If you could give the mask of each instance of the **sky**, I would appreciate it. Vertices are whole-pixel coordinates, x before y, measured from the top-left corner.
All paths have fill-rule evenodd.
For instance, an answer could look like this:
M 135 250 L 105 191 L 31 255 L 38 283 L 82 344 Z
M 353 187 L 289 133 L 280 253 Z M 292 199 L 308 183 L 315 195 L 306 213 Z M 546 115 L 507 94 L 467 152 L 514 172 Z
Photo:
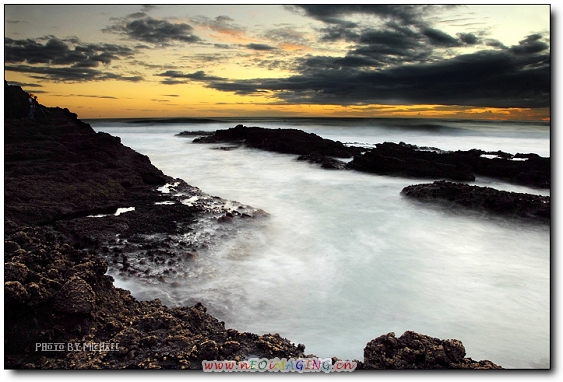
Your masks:
M 551 100 L 550 5 L 382 5 L 378 4 L 238 5 L 199 4 L 193 5 L 4 5 L 4 77 L 8 82 L 36 95 L 42 105 L 67 107 L 81 118 L 216 117 L 254 116 L 259 117 L 408 117 L 549 120 Z

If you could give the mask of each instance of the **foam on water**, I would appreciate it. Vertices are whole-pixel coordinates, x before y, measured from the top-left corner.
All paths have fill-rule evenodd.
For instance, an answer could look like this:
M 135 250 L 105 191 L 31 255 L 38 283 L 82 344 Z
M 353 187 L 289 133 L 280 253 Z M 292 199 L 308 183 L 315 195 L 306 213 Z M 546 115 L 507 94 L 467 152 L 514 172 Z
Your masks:
M 182 179 L 208 193 L 263 209 L 270 214 L 267 218 L 237 226 L 238 233 L 200 256 L 175 284 L 144 284 L 116 278 L 116 285 L 130 289 L 136 297 L 144 299 L 160 298 L 169 305 L 193 304 L 199 300 L 230 328 L 258 333 L 277 332 L 296 343 L 305 343 L 307 352 L 318 356 L 363 359 L 364 344 L 377 336 L 393 331 L 398 335 L 409 329 L 439 338 L 456 338 L 463 342 L 469 356 L 477 360 L 486 358 L 507 368 L 548 367 L 550 360 L 550 226 L 409 200 L 400 195 L 401 188 L 425 180 L 378 176 L 350 171 L 328 171 L 311 164 L 296 161 L 294 156 L 241 148 L 233 150 L 213 150 L 213 145 L 191 144 L 192 139 L 175 137 L 176 133 L 194 127 L 179 125 L 129 127 L 94 123 L 95 128 L 121 137 L 124 144 L 150 157 L 152 163 L 168 175 Z M 367 142 L 398 141 L 450 150 L 478 148 L 492 151 L 549 153 L 549 133 L 521 127 L 493 132 L 457 126 L 461 133 L 431 129 L 415 130 L 382 128 L 308 125 L 292 126 L 345 142 Z M 475 183 L 510 191 L 549 194 L 549 190 L 540 191 L 480 177 Z M 197 130 L 233 127 L 229 125 L 208 124 L 197 126 Z M 270 127 L 266 121 L 252 125 Z M 198 202 L 186 198 L 185 203 Z

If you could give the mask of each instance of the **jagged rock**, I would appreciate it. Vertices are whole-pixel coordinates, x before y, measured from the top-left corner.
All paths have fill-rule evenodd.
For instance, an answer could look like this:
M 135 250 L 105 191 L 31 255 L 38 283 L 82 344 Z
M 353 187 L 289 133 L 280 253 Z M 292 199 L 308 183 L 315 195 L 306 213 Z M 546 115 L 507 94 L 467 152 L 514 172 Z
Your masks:
M 199 345 L 199 350 L 200 356 L 202 360 L 214 360 L 218 358 L 218 353 L 219 351 L 216 343 L 212 340 L 206 340 Z
M 30 299 L 30 295 L 22 284 L 18 281 L 6 281 L 5 284 L 5 290 L 4 288 L 5 298 L 9 301 L 13 301 L 20 304 L 26 303 Z
M 212 135 L 196 138 L 193 143 L 209 143 L 228 142 L 242 144 L 262 150 L 299 155 L 298 159 L 321 164 L 322 168 L 333 169 L 347 168 L 359 171 L 383 175 L 390 175 L 423 178 L 435 178 L 468 181 L 474 181 L 476 175 L 491 177 L 519 184 L 541 188 L 549 188 L 551 176 L 550 158 L 544 158 L 534 154 L 520 154 L 514 155 L 500 151 L 491 152 L 475 149 L 464 151 L 446 152 L 436 148 L 420 147 L 402 142 L 398 144 L 390 142 L 378 143 L 375 148 L 363 148 L 345 145 L 340 142 L 322 138 L 314 134 L 294 129 L 270 129 L 237 125 L 236 127 L 224 130 L 218 130 Z M 349 158 L 353 156 L 353 160 L 345 165 L 341 162 L 328 157 Z M 489 158 L 483 155 L 494 156 L 496 158 Z M 516 158 L 528 160 L 512 160 Z
M 73 276 L 68 282 L 64 284 L 62 288 L 55 296 L 54 309 L 59 312 L 74 314 L 88 314 L 93 310 L 95 298 L 95 293 L 87 282 L 76 276 Z
M 471 368 L 482 368 L 486 365 L 493 370 L 502 368 L 488 361 L 476 362 L 470 359 L 465 359 L 465 349 L 462 343 L 456 340 L 442 340 L 410 331 L 406 331 L 401 337 L 397 338 L 393 332 L 381 336 L 369 342 L 364 349 L 364 360 L 361 366 L 362 369 L 448 369 Z
M 402 195 L 423 200 L 452 202 L 470 209 L 477 210 L 483 210 L 499 214 L 539 220 L 549 222 L 550 220 L 550 196 L 545 196 L 503 191 L 487 187 L 473 186 L 461 183 L 457 183 L 442 181 L 436 181 L 432 183 L 407 186 L 401 191 Z
M 4 245 L 4 253 L 6 254 L 10 254 L 15 252 L 20 249 L 20 248 L 19 244 L 13 241 L 6 241 Z
M 352 151 L 341 143 L 326 139 L 314 134 L 295 129 L 268 129 L 257 127 L 248 127 L 241 125 L 237 125 L 236 127 L 225 130 L 217 130 L 213 135 L 197 138 L 192 142 L 197 143 L 243 142 L 250 147 L 282 153 L 302 155 L 306 155 L 316 152 L 322 155 L 344 158 L 349 158 Z
M 379 174 L 398 175 L 426 178 L 441 178 L 472 181 L 476 175 L 491 177 L 519 184 L 541 188 L 549 188 L 551 175 L 550 158 L 543 158 L 536 155 L 528 155 L 528 160 L 522 161 L 514 161 L 512 154 L 501 152 L 487 152 L 475 149 L 464 151 L 446 152 L 433 149 L 428 150 L 404 143 L 398 143 L 385 142 L 376 145 L 375 149 L 368 149 L 362 154 L 354 156 L 354 160 L 348 164 L 351 169 Z M 482 155 L 493 155 L 497 158 L 489 158 Z
M 184 131 L 177 134 L 175 135 L 178 136 L 182 137 L 187 136 L 205 136 L 212 135 L 215 133 L 212 131 L 203 131 L 200 130 L 196 131 Z
M 449 163 L 444 155 L 425 151 L 418 151 L 409 146 L 386 142 L 381 144 L 377 144 L 376 148 L 359 155 L 355 155 L 353 160 L 348 165 L 348 167 L 355 170 L 383 175 L 400 175 L 409 177 L 430 178 L 443 178 L 472 181 L 476 179 L 470 168 L 464 163 Z
M 18 263 L 8 262 L 4 264 L 4 281 L 17 281 L 25 284 L 27 278 L 30 271 L 24 264 Z

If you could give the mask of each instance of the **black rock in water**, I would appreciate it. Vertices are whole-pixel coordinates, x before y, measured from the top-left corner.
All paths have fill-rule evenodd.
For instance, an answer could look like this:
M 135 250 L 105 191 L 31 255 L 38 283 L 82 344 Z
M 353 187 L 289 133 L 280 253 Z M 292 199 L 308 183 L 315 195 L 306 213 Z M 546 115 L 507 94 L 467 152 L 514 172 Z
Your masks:
M 465 358 L 465 348 L 459 340 L 442 340 L 410 331 L 406 331 L 403 335 L 397 338 L 393 332 L 381 336 L 369 342 L 364 349 L 364 360 L 359 369 L 422 369 L 426 370 L 433 369 L 502 369 L 490 361 L 475 361 L 470 358 Z
M 320 164 L 322 168 L 329 169 L 346 169 L 346 163 L 342 161 L 319 154 L 315 152 L 307 155 L 302 155 L 297 158 L 297 160 L 310 162 L 308 163 Z
M 178 136 L 182 137 L 201 136 L 205 136 L 212 135 L 215 133 L 212 131 L 184 131 L 177 134 L 175 135 Z
M 490 177 L 513 183 L 539 188 L 549 188 L 551 176 L 550 158 L 544 158 L 534 154 L 512 154 L 500 152 L 487 152 L 475 149 L 466 151 L 447 152 L 432 150 L 424 150 L 410 144 L 385 142 L 377 145 L 375 149 L 366 149 L 363 154 L 355 155 L 353 161 L 349 163 L 347 167 L 360 171 L 384 175 L 398 175 L 421 178 L 442 178 L 463 181 L 473 181 L 477 175 Z M 494 158 L 487 158 L 482 155 L 497 156 Z M 527 158 L 527 160 L 513 160 L 516 159 Z
M 342 143 L 323 138 L 315 134 L 295 129 L 269 129 L 257 127 L 248 127 L 241 125 L 237 125 L 236 127 L 225 130 L 218 130 L 212 135 L 195 139 L 193 143 L 217 143 L 232 142 L 243 143 L 250 147 L 281 153 L 301 155 L 307 155 L 315 152 L 322 155 L 343 158 L 350 158 L 353 151 Z
M 440 154 L 430 151 L 419 151 L 409 145 L 386 142 L 385 143 L 377 144 L 376 148 L 369 150 L 364 153 L 359 155 L 355 155 L 353 161 L 348 164 L 348 167 L 355 170 L 383 175 L 400 175 L 408 177 L 427 178 L 444 178 L 456 180 L 474 181 L 475 177 L 472 172 L 470 167 L 462 161 L 455 163 L 446 160 L 445 154 Z
M 550 196 L 535 195 L 503 191 L 498 190 L 488 187 L 473 186 L 461 183 L 455 183 L 443 181 L 436 181 L 429 184 L 422 184 L 407 186 L 401 192 L 404 196 L 424 200 L 453 202 L 454 203 L 473 210 L 482 210 L 504 215 L 526 218 L 549 222 L 550 220 Z
M 217 130 L 214 134 L 194 139 L 193 143 L 235 143 L 262 150 L 299 155 L 299 159 L 320 164 L 323 168 L 338 169 L 351 169 L 374 174 L 433 179 L 446 179 L 460 181 L 474 181 L 476 175 L 490 177 L 513 183 L 539 188 L 549 188 L 551 176 L 550 158 L 543 158 L 536 154 L 512 154 L 499 151 L 491 152 L 475 149 L 464 151 L 446 152 L 436 148 L 420 147 L 411 144 L 386 142 L 376 144 L 374 148 L 366 148 L 345 145 L 341 142 L 323 138 L 315 134 L 295 129 L 271 129 L 238 125 L 236 127 L 224 130 Z M 349 158 L 353 156 L 353 160 L 344 166 L 333 158 Z M 489 158 L 483 155 L 494 156 L 494 158 Z

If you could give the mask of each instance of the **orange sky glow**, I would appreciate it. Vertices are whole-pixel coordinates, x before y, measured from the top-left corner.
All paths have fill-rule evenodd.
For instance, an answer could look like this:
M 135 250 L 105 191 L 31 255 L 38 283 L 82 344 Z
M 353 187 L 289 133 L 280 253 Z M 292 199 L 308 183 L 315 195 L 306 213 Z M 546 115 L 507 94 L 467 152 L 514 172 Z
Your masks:
M 346 7 L 284 6 L 274 5 L 252 6 L 136 6 L 132 5 L 60 6 L 5 5 L 5 80 L 36 95 L 42 105 L 67 107 L 81 118 L 284 116 L 289 117 L 385 117 L 550 120 L 550 6 L 500 6 L 504 17 L 496 16 L 495 9 L 485 6 L 394 6 L 393 13 L 386 6 Z M 64 23 L 63 20 L 80 20 L 80 23 Z

